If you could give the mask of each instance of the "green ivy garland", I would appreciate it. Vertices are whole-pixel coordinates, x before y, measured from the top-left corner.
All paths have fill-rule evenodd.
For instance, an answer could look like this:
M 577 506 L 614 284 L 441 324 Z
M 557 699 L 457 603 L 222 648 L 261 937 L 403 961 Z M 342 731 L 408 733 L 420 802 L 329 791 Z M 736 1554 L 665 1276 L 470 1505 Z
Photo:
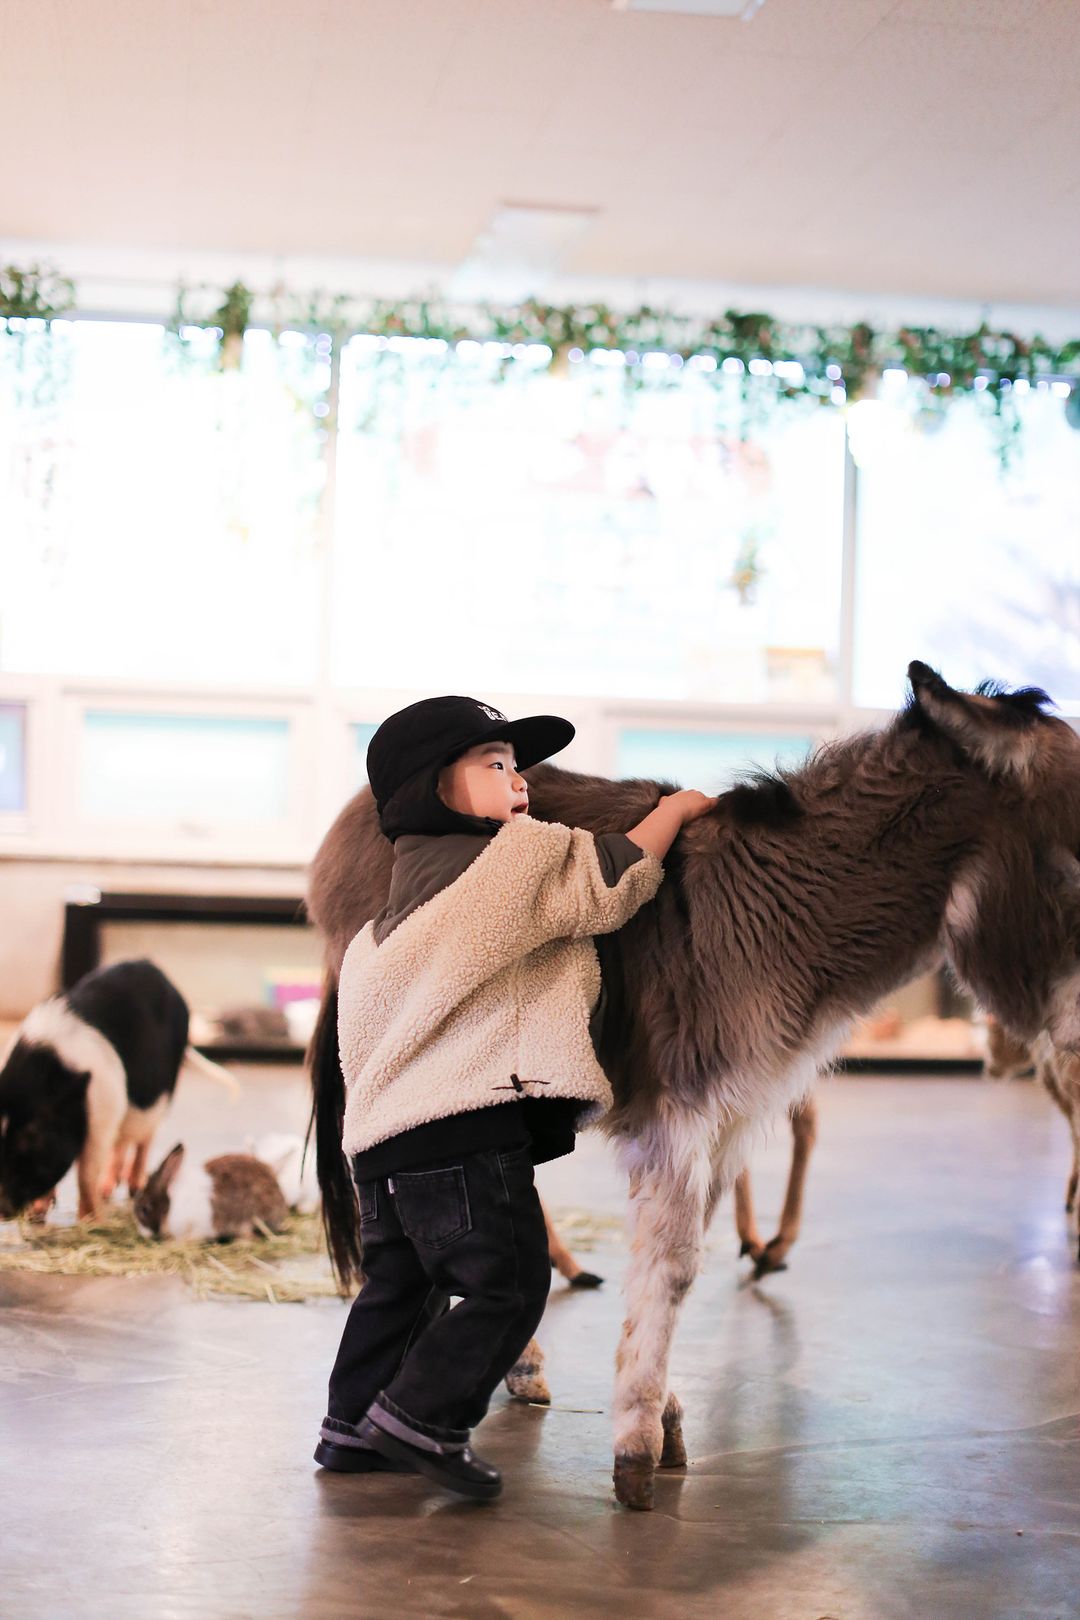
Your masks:
M 933 326 L 874 327 L 868 323 L 815 325 L 785 322 L 767 313 L 729 310 L 711 320 L 647 306 L 620 312 L 603 303 L 553 306 L 532 298 L 517 306 L 455 306 L 432 295 L 400 300 L 366 300 L 317 292 L 301 299 L 280 285 L 258 301 L 271 310 L 273 326 L 328 332 L 342 340 L 353 334 L 459 342 L 547 345 L 556 364 L 596 350 L 618 351 L 629 383 L 638 380 L 649 355 L 664 354 L 676 368 L 691 361 L 720 377 L 740 373 L 746 397 L 758 390 L 772 399 L 812 399 L 838 405 L 873 396 L 882 371 L 900 367 L 925 390 L 926 409 L 937 413 L 956 396 L 981 395 L 1001 419 L 1003 455 L 1016 430 L 1015 387 L 1052 379 L 1080 386 L 1080 337 L 1055 345 L 1038 335 L 1026 338 L 1013 331 L 992 329 L 985 321 L 969 333 L 948 332 Z M 184 326 L 217 327 L 222 333 L 221 364 L 237 365 L 244 331 L 251 325 L 257 294 L 239 280 L 227 288 L 179 288 L 173 330 L 179 334 Z M 0 269 L 0 321 L 55 318 L 74 306 L 75 287 L 51 269 L 37 264 L 22 271 L 10 265 Z M 207 314 L 192 316 L 186 308 L 192 291 L 221 301 Z
M 0 354 L 0 368 L 14 389 L 19 407 L 37 412 L 52 410 L 68 383 L 70 367 L 67 345 L 51 324 L 75 306 L 75 285 L 50 266 L 36 263 L 24 269 L 11 264 L 0 266 L 0 332 L 7 340 Z
M 38 320 L 51 321 L 72 309 L 75 302 L 75 284 L 46 265 L 34 264 L 25 269 L 9 264 L 0 267 L 0 321 L 6 326 L 12 320 Z
M 601 303 L 582 306 L 546 305 L 533 298 L 511 308 L 492 305 L 456 306 L 432 297 L 364 301 L 316 293 L 305 300 L 289 298 L 279 286 L 268 296 L 277 325 L 326 330 L 342 336 L 358 333 L 389 337 L 547 345 L 554 353 L 602 349 L 620 351 L 632 365 L 652 351 L 688 359 L 697 356 L 736 361 L 748 371 L 752 359 L 780 366 L 786 392 L 831 397 L 838 383 L 850 400 L 861 396 L 885 367 L 901 367 L 941 394 L 971 392 L 980 376 L 992 387 L 1051 377 L 1080 380 L 1080 338 L 1055 346 L 1040 336 L 1024 339 L 1014 332 L 993 330 L 984 322 L 970 334 L 949 333 L 935 327 L 904 326 L 892 332 L 863 323 L 829 326 L 788 323 L 762 312 L 727 312 L 711 320 L 643 306 L 625 313 Z M 238 281 L 225 291 L 223 305 L 210 316 L 191 317 L 184 306 L 191 289 L 180 289 L 175 325 L 219 326 L 226 335 L 244 330 L 257 295 Z M 801 380 L 791 369 L 801 366 Z

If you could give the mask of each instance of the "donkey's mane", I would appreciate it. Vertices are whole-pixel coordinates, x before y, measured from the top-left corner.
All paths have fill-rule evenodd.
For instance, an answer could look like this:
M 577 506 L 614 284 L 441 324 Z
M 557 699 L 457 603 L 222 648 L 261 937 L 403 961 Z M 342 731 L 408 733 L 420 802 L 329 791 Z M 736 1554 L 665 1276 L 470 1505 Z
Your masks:
M 975 695 L 994 699 L 1004 704 L 1006 708 L 1025 720 L 1050 718 L 1043 713 L 1047 706 L 1054 706 L 1053 701 L 1043 689 L 1036 687 L 1029 687 L 1011 690 L 996 680 L 985 679 L 974 688 Z
M 727 805 L 739 825 L 779 827 L 788 826 L 801 816 L 802 810 L 797 796 L 791 784 L 780 771 L 770 772 L 760 770 L 752 772 L 745 780 L 737 782 L 722 798 L 721 802 Z
M 792 826 L 807 810 L 816 797 L 836 790 L 849 780 L 875 749 L 882 748 L 891 728 L 881 731 L 867 731 L 821 744 L 797 764 L 750 770 L 719 797 L 716 814 L 724 820 L 729 816 L 740 827 L 782 828 Z

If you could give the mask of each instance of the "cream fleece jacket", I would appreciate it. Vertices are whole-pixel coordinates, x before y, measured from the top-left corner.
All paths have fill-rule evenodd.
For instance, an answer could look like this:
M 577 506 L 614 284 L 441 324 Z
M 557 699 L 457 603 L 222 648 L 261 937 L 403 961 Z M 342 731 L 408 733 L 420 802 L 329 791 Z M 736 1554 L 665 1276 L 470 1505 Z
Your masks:
M 591 833 L 521 816 L 506 824 L 459 878 L 413 912 L 378 946 L 370 922 L 352 941 L 343 960 L 339 984 L 339 1047 L 346 1088 L 343 1149 L 350 1156 L 421 1124 L 524 1096 L 582 1098 L 582 1124 L 600 1117 L 612 1103 L 611 1089 L 595 1057 L 588 1025 L 600 991 L 600 972 L 592 936 L 616 930 L 656 893 L 664 874 L 660 861 L 648 853 L 628 867 L 613 888 L 606 885 Z

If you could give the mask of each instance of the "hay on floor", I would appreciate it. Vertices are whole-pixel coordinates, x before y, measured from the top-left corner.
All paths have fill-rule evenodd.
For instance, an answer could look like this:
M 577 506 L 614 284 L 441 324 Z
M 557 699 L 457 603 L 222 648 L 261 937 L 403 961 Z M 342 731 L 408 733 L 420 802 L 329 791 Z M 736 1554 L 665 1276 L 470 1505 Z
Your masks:
M 292 1214 L 283 1233 L 225 1243 L 144 1239 L 139 1235 L 130 1207 L 110 1208 L 97 1223 L 55 1227 L 19 1220 L 17 1241 L 0 1245 L 0 1270 L 80 1277 L 180 1276 L 199 1298 L 233 1297 L 281 1303 L 338 1296 L 324 1249 L 321 1221 L 317 1215 Z
M 624 1213 L 609 1213 L 577 1208 L 559 1208 L 550 1214 L 561 1237 L 568 1247 L 585 1251 L 593 1250 L 599 1245 L 613 1243 L 618 1246 L 625 1240 L 626 1218 Z

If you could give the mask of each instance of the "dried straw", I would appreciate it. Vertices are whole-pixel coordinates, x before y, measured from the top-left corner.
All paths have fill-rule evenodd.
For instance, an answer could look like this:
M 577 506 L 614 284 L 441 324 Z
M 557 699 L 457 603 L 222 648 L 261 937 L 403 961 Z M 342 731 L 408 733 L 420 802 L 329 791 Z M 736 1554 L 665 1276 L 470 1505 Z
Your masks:
M 200 1241 L 147 1240 L 140 1236 L 129 1207 L 110 1208 L 98 1222 L 62 1227 L 41 1226 L 24 1219 L 18 1223 L 20 1242 L 14 1246 L 0 1246 L 0 1270 L 80 1277 L 180 1276 L 200 1299 L 224 1296 L 280 1303 L 338 1295 L 326 1258 L 319 1216 L 291 1214 L 284 1231 L 247 1240 L 240 1239 L 224 1244 Z
M 562 1239 L 570 1247 L 576 1250 L 590 1251 L 601 1245 L 612 1243 L 619 1246 L 625 1239 L 626 1218 L 624 1214 L 607 1213 L 577 1208 L 560 1208 L 550 1213 Z

